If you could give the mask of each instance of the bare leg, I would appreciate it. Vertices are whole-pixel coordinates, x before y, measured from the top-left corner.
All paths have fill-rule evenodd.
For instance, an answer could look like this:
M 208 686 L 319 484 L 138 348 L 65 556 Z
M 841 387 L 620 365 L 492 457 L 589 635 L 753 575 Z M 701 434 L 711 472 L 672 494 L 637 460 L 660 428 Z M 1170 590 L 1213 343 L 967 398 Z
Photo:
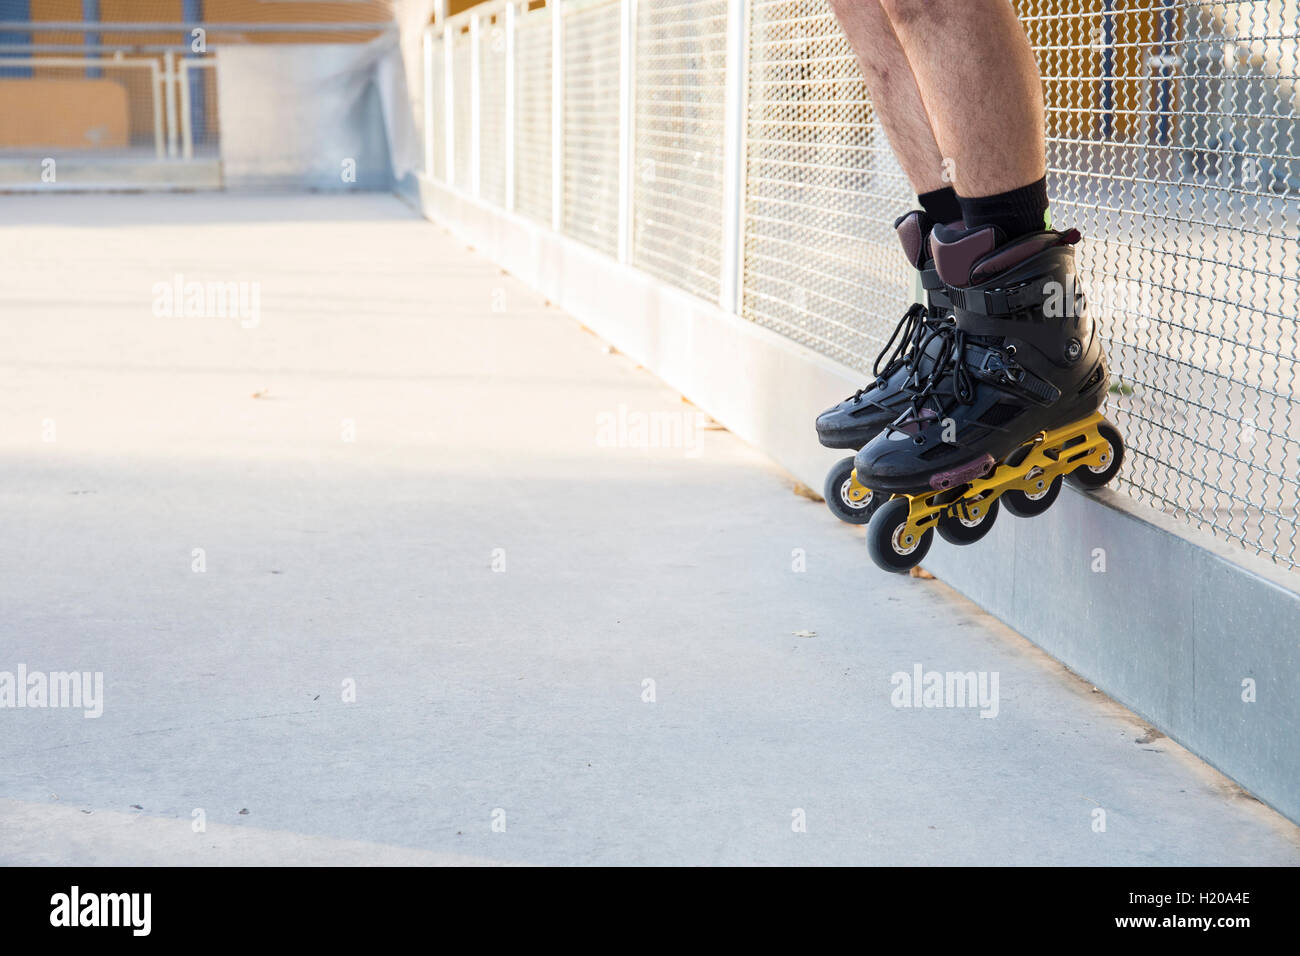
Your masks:
M 943 177 L 943 158 L 911 67 L 880 0 L 830 0 L 830 4 L 856 54 L 873 105 L 897 158 L 913 189 L 919 194 L 952 186 Z
M 1044 103 L 1041 78 L 1031 46 L 1009 0 L 872 0 L 865 2 L 842 1 L 837 7 L 875 10 L 878 4 L 887 14 L 913 74 L 942 155 L 951 159 L 957 193 L 964 197 L 980 197 L 1011 191 L 1045 176 Z M 909 109 L 907 103 L 883 101 L 884 110 Z

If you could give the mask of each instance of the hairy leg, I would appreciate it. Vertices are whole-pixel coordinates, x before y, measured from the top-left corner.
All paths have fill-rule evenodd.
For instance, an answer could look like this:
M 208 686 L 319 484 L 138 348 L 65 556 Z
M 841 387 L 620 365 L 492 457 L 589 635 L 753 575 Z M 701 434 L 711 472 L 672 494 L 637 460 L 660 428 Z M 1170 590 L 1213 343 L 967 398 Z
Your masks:
M 901 166 L 918 195 L 953 185 L 943 179 L 943 158 L 911 67 L 880 0 L 830 0 L 830 4 L 856 55 L 875 110 Z
M 951 159 L 957 194 L 966 197 L 981 197 L 1011 191 L 1045 176 L 1044 105 L 1041 76 L 1027 37 L 1009 0 L 872 0 L 856 3 L 845 0 L 836 7 L 859 9 L 882 7 L 909 65 L 942 156 Z M 908 109 L 905 103 L 884 103 L 885 110 Z M 895 59 L 891 48 L 886 59 Z

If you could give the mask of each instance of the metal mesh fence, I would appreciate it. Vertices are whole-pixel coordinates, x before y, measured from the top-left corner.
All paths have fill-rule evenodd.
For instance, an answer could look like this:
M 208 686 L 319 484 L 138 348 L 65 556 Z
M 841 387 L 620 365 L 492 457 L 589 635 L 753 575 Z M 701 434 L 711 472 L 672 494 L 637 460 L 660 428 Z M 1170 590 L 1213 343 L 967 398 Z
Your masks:
M 1300 90 L 1300 0 L 1014 0 L 1042 67 L 1047 103 L 1049 181 L 1056 225 L 1080 229 L 1079 270 L 1108 348 L 1115 381 L 1106 409 L 1126 435 L 1130 455 L 1116 487 L 1292 568 L 1298 563 L 1297 507 L 1300 502 L 1300 318 Z M 824 0 L 751 0 L 748 7 L 740 257 L 742 315 L 863 372 L 912 297 L 913 275 L 898 250 L 891 222 L 915 201 L 876 120 L 848 45 Z M 631 204 L 635 265 L 713 301 L 722 271 L 722 146 L 726 92 L 726 0 L 641 0 L 638 6 Z M 618 251 L 620 6 L 613 0 L 579 0 L 564 5 L 564 232 L 612 255 Z M 518 206 L 540 222 L 550 219 L 549 23 L 543 10 L 523 14 L 517 41 Z M 458 113 L 458 158 L 469 142 Z M 457 84 L 469 82 L 458 61 Z
M 1080 229 L 1079 266 L 1094 316 L 1101 324 L 1115 379 L 1107 411 L 1125 433 L 1130 452 L 1119 481 L 1134 497 L 1192 520 L 1292 567 L 1297 562 L 1296 511 L 1300 472 L 1300 402 L 1296 395 L 1300 301 L 1300 152 L 1296 119 L 1297 54 L 1300 49 L 1300 1 L 1219 3 L 1143 0 L 1121 4 L 1023 0 L 1017 4 L 1043 70 L 1048 106 L 1049 172 L 1055 222 Z
M 221 133 L 220 129 L 216 61 L 210 58 L 187 58 L 176 61 L 182 80 L 188 80 L 188 87 L 180 92 L 189 98 L 188 108 L 182 112 L 182 124 L 187 113 L 189 118 L 189 134 L 194 155 L 216 155 L 219 151 Z M 186 133 L 182 127 L 182 141 Z
M 436 35 L 432 44 L 430 66 L 431 73 L 426 88 L 430 97 L 429 112 L 429 120 L 433 134 L 427 138 L 432 147 L 430 151 L 432 175 L 438 180 L 445 181 L 447 176 L 447 158 L 445 144 L 446 116 L 446 60 L 445 43 L 441 35 Z
M 526 11 L 517 21 L 515 44 L 516 56 L 515 83 L 516 210 L 523 215 L 548 225 L 552 218 L 551 46 L 552 42 L 551 12 L 547 7 Z
M 506 44 L 504 14 L 494 16 L 485 16 L 481 22 L 479 38 L 480 73 L 480 136 L 481 198 L 498 205 L 504 205 L 506 193 Z
M 853 367 L 866 369 L 911 298 L 910 278 L 892 229 L 893 219 L 910 206 L 910 190 L 872 114 L 864 85 L 848 44 L 824 0 L 757 0 L 751 5 L 746 156 L 747 173 L 743 227 L 743 315 Z
M 651 274 L 712 301 L 718 298 L 721 272 L 727 9 L 725 0 L 639 0 L 636 30 L 635 155 L 633 262 Z
M 468 189 L 473 182 L 472 169 L 472 147 L 473 125 L 472 113 L 473 45 L 468 26 L 456 34 L 452 51 L 453 71 L 452 105 L 454 128 L 453 142 L 454 158 L 454 181 L 459 187 Z
M 0 154 L 13 155 L 25 154 L 59 157 L 70 154 L 132 156 L 147 158 L 163 155 L 176 142 L 175 119 L 177 111 L 174 84 L 165 84 L 162 58 L 141 56 L 114 60 L 86 56 L 13 54 L 0 46 Z M 166 86 L 173 88 L 170 114 Z
M 139 185 L 152 180 L 132 174 L 155 162 L 198 160 L 210 163 L 218 158 L 220 139 L 216 53 L 221 49 L 255 44 L 368 43 L 393 26 L 393 4 L 382 0 L 358 0 L 346 3 L 248 3 L 183 4 L 170 0 L 110 0 L 104 3 L 69 0 L 20 0 L 0 4 L 5 29 L 0 30 L 0 161 L 40 158 L 74 159 L 78 164 L 106 159 L 112 162 L 97 169 L 97 185 Z
M 603 251 L 615 255 L 618 249 L 620 24 L 621 14 L 619 0 L 592 0 L 564 4 L 564 67 L 565 71 L 563 128 L 564 144 L 563 181 L 564 233 Z

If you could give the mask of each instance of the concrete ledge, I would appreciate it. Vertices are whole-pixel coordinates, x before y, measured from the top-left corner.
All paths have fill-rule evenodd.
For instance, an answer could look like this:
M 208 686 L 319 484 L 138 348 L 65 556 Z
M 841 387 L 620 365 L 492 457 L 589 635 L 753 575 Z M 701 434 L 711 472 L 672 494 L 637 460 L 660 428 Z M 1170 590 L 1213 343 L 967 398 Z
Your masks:
M 1294 690 L 1300 670 L 1300 596 L 1296 576 L 1154 511 L 1138 508 L 1123 494 L 1109 490 L 1086 494 L 1066 485 L 1054 507 L 1039 519 L 1019 520 L 1003 512 L 993 531 L 971 551 L 936 543 L 925 564 L 928 569 L 1292 820 L 1300 820 L 1300 699 Z M 1243 700 L 1248 679 L 1254 683 L 1254 703 Z
M 1292 820 L 1300 822 L 1300 698 L 1293 690 L 1300 675 L 1300 577 L 1108 491 L 1086 496 L 1067 486 L 1050 512 L 1034 520 L 1019 520 L 1004 512 L 990 535 L 970 550 L 936 541 L 925 564 L 928 569 Z M 826 470 L 842 454 L 819 447 L 811 425 L 814 415 L 862 383 L 859 375 L 793 342 L 540 226 L 419 177 L 404 195 L 417 209 L 544 294 L 619 349 L 644 365 L 740 437 L 761 449 L 808 486 L 820 490 Z M 1243 701 L 1245 680 L 1254 680 L 1255 702 Z
M 0 159 L 0 192 L 19 192 L 213 190 L 222 188 L 222 169 L 219 159 L 198 159 L 190 161 L 160 161 L 152 159 L 123 159 L 84 157 L 56 158 L 56 181 L 52 183 L 43 181 L 42 159 L 23 157 Z

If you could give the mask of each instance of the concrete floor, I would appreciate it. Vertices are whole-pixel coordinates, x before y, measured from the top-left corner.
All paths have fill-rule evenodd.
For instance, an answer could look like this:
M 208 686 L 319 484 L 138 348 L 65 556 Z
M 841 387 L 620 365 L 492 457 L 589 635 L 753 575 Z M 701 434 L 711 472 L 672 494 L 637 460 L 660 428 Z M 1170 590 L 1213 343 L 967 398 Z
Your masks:
M 720 429 L 701 428 L 680 397 L 439 229 L 387 196 L 73 196 L 0 197 L 0 541 L 0 670 L 103 672 L 103 716 L 62 708 L 0 708 L 0 863 L 265 863 L 1300 864 L 1299 831 L 937 581 L 882 575 L 866 559 L 860 531 L 840 525 L 759 453 Z M 235 318 L 155 316 L 155 284 L 197 280 L 260 282 L 260 322 L 248 329 Z M 998 709 L 893 707 L 891 674 L 924 670 L 998 673 Z M 675 447 L 647 448 L 639 422 L 677 425 Z

